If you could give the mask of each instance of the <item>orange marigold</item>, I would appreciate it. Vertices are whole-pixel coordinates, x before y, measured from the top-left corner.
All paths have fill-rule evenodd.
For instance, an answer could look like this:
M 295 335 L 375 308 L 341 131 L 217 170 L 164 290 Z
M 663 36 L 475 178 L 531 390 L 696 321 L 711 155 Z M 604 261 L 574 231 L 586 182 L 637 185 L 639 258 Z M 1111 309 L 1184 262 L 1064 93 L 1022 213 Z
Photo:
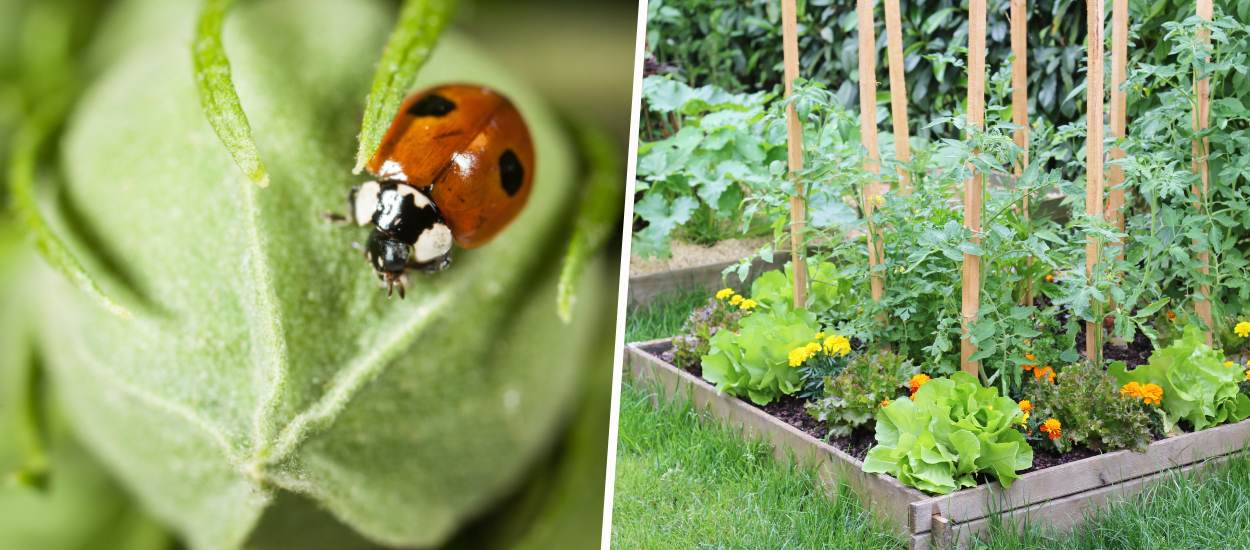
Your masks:
M 887 407 L 891 402 L 892 401 L 888 399 L 884 399 L 880 404 L 881 407 Z
M 1161 404 L 1161 400 L 1163 393 L 1163 389 L 1158 385 L 1151 383 L 1141 386 L 1141 397 L 1144 403 L 1148 405 L 1157 405 Z
M 1034 410 L 1030 400 L 1024 399 L 1026 400 L 1021 400 L 1018 404 L 1021 411 L 1027 414 Z
M 1125 397 L 1140 398 L 1142 397 L 1142 385 L 1136 381 L 1132 381 L 1125 384 L 1120 390 L 1120 394 Z
M 1048 366 L 1034 369 L 1034 375 L 1036 380 L 1040 381 L 1044 378 L 1047 382 L 1054 383 L 1056 375 L 1052 367 Z
M 1049 418 L 1040 425 L 1040 431 L 1048 435 L 1049 439 L 1055 440 L 1061 437 L 1061 425 L 1060 421 L 1054 418 Z
M 909 385 L 913 398 L 919 388 L 932 379 L 928 375 L 921 373 L 913 376 L 909 381 Z

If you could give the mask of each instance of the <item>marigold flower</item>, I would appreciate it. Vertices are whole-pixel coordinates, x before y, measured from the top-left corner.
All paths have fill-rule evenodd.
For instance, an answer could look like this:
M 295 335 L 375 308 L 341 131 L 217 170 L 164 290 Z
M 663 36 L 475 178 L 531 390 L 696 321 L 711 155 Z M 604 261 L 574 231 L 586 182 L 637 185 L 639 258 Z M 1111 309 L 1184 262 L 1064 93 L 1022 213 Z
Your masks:
M 806 346 L 803 346 L 792 349 L 788 354 L 789 367 L 797 367 L 803 364 L 811 355 Z
M 1018 422 L 1019 424 L 1027 426 L 1028 420 L 1030 417 L 1030 413 L 1024 413 L 1021 418 Z
M 1045 281 L 1048 283 L 1052 283 L 1056 280 L 1053 274 L 1047 274 L 1045 277 Z
M 931 377 L 925 374 L 921 373 L 913 376 L 909 381 L 909 386 L 913 397 L 920 388 L 926 383 L 931 380 Z
M 1134 380 L 1122 386 L 1120 390 L 1121 396 L 1136 398 L 1142 398 L 1142 385 Z
M 724 300 L 734 295 L 734 290 L 731 288 L 723 288 L 714 295 L 717 300 Z
M 1023 371 L 1029 372 L 1033 371 L 1035 365 L 1031 364 L 1022 364 L 1021 367 Z
M 1030 361 L 1032 361 L 1036 360 L 1036 358 L 1034 354 L 1030 353 L 1026 353 L 1025 358 Z
M 749 310 L 753 309 L 758 305 L 757 302 L 752 299 L 745 299 L 740 302 L 739 307 L 744 310 Z
M 1045 378 L 1048 382 L 1053 383 L 1055 379 L 1055 373 L 1052 367 L 1046 365 L 1046 367 L 1034 369 L 1034 375 L 1036 380 L 1040 381 Z
M 1019 409 L 1027 415 L 1029 413 L 1034 409 L 1030 401 L 1026 399 L 1022 400 L 1018 403 Z
M 851 348 L 849 339 L 844 336 L 834 334 L 824 339 L 823 346 L 825 352 L 831 355 L 844 356 L 850 353 Z
M 735 306 L 741 304 L 745 299 L 743 296 L 735 294 L 730 300 L 730 304 Z
M 891 402 L 892 401 L 888 399 L 884 399 L 884 400 L 880 402 L 880 406 L 884 408 L 888 406 Z
M 1228 368 L 1232 368 L 1232 367 L 1236 366 L 1236 362 L 1229 360 L 1228 360 L 1224 362 L 1224 366 Z
M 1048 435 L 1049 439 L 1055 440 L 1061 437 L 1061 422 L 1054 418 L 1049 418 L 1043 422 L 1039 429 L 1042 432 Z
M 814 338 L 818 340 L 824 339 L 826 337 L 826 333 L 822 331 L 818 331 L 820 332 L 817 332 Z
M 1250 381 L 1250 370 L 1249 368 L 1246 372 L 1246 380 L 1249 381 Z
M 820 352 L 821 348 L 820 344 L 815 342 L 811 342 L 806 345 L 805 348 L 809 356 L 813 356 Z
M 1250 338 L 1250 321 L 1240 321 L 1234 328 L 1234 333 L 1243 338 Z
M 1169 321 L 1175 321 L 1176 317 L 1176 313 L 1171 310 L 1166 311 L 1166 316 Z
M 1163 389 L 1159 386 L 1153 383 L 1149 383 L 1141 386 L 1141 397 L 1144 403 L 1148 405 L 1160 405 L 1163 393 Z

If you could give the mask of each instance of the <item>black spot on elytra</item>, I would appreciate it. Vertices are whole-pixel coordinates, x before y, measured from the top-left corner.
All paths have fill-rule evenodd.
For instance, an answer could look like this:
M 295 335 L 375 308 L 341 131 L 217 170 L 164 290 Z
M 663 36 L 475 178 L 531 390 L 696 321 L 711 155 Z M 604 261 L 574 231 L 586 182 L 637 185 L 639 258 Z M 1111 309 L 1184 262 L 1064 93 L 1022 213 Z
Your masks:
M 499 163 L 500 174 L 502 187 L 509 196 L 514 196 L 520 189 L 524 180 L 524 170 L 518 157 L 510 148 L 500 156 Z
M 409 108 L 407 112 L 411 115 L 418 117 L 432 116 L 435 117 L 442 117 L 456 109 L 456 104 L 441 95 L 435 94 L 431 94 L 418 101 Z

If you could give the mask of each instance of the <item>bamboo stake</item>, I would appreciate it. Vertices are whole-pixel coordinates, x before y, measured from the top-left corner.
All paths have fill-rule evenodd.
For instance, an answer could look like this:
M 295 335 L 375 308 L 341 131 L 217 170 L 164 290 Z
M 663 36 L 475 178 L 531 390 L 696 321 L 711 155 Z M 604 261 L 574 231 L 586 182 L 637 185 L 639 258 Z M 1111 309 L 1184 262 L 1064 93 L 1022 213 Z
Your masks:
M 861 141 L 867 152 L 864 168 L 871 173 L 880 176 L 880 156 L 877 140 L 876 115 L 876 55 L 872 0 L 857 0 L 859 61 L 860 127 Z M 870 229 L 867 233 L 867 243 L 871 276 L 871 295 L 874 302 L 879 302 L 884 294 L 884 283 L 882 275 L 876 268 L 883 260 L 880 240 L 880 236 L 870 224 Z M 870 220 L 876 207 L 876 202 L 883 192 L 879 180 L 875 179 L 864 184 L 864 218 Z
M 892 125 L 894 134 L 896 158 L 898 163 L 899 189 L 903 195 L 910 195 L 911 187 L 905 164 L 910 160 L 909 135 L 907 108 L 907 92 L 904 71 L 903 46 L 901 32 L 901 21 L 899 0 L 884 0 L 889 69 Z
M 986 0 L 970 0 L 969 20 L 968 77 L 967 117 L 969 126 L 980 130 L 984 125 L 984 97 L 986 62 L 985 44 L 986 40 Z M 961 369 L 976 376 L 979 372 L 979 361 L 972 361 L 971 357 L 977 350 L 969 338 L 970 326 L 978 317 L 981 280 L 980 260 L 979 256 L 964 253 L 962 272 L 962 326 L 964 335 L 961 341 Z M 974 234 L 973 243 L 980 243 L 983 193 L 983 175 L 973 172 L 964 185 L 964 226 Z
M 1014 171 L 1018 180 L 1022 176 L 1029 163 L 1029 138 L 1027 66 L 1027 0 L 1010 0 L 1010 33 L 1013 58 L 1012 67 L 1012 121 L 1017 127 L 1013 134 L 1014 142 L 1022 151 Z M 1025 305 L 1032 306 L 1034 302 L 1032 283 L 1032 278 L 1026 280 L 1023 301 Z M 1025 222 L 1029 222 L 1030 214 L 1029 195 L 1025 194 L 1022 203 L 1022 215 Z M 1031 267 L 1034 259 L 1030 256 L 1026 261 L 1026 265 Z
M 1194 187 L 1193 192 L 1196 197 L 1196 207 L 1200 210 L 1205 209 L 1205 203 L 1209 190 L 1209 174 L 1207 156 L 1209 149 L 1209 140 L 1205 137 L 1193 140 L 1193 169 L 1200 177 L 1200 183 Z M 1195 83 L 1195 94 L 1197 98 L 1197 107 L 1193 116 L 1193 129 L 1197 132 L 1207 129 L 1209 123 L 1210 105 L 1209 79 L 1204 78 Z M 1206 327 L 1206 341 L 1209 346 L 1213 343 L 1212 330 L 1214 326 L 1210 300 L 1210 286 L 1204 283 L 1200 288 L 1200 295 L 1195 301 L 1195 312 Z M 1196 0 L 1196 14 L 1205 21 L 1211 21 L 1213 14 L 1212 0 Z M 1209 252 L 1199 252 L 1199 259 L 1202 264 L 1200 271 L 1204 274 L 1209 274 Z M 1200 29 L 1198 36 L 1201 41 L 1209 41 L 1209 29 Z
M 794 182 L 795 192 L 791 199 L 791 236 L 793 280 L 793 301 L 796 308 L 803 309 L 806 305 L 807 283 L 807 273 L 802 234 L 805 229 L 806 220 L 804 186 L 797 173 L 803 169 L 802 128 L 795 108 L 792 103 L 787 106 L 786 116 L 788 136 L 787 145 L 789 173 Z M 785 85 L 785 95 L 788 100 L 793 94 L 793 84 L 798 74 L 797 17 L 795 0 L 782 0 L 783 58 Z
M 1103 0 L 1087 0 L 1087 57 L 1087 127 L 1086 158 L 1087 166 L 1086 209 L 1091 218 L 1103 217 L 1104 194 L 1103 179 L 1103 103 L 1104 85 L 1103 62 L 1104 43 L 1103 24 L 1104 15 Z M 1102 313 L 1101 304 L 1091 303 L 1096 320 L 1086 323 L 1086 356 L 1092 360 L 1100 362 L 1102 346 Z M 1086 254 L 1086 276 L 1092 281 L 1101 250 L 1101 241 L 1093 234 L 1087 237 Z
M 1128 0 L 1113 0 L 1112 17 L 1112 34 L 1110 108 L 1110 121 L 1112 134 L 1118 140 L 1126 137 L 1126 95 L 1122 88 L 1126 78 L 1128 19 Z M 1106 215 L 1109 221 L 1122 232 L 1125 227 L 1125 219 L 1122 210 L 1125 204 L 1125 192 L 1122 187 L 1125 177 L 1122 167 L 1117 164 L 1111 164 L 1108 176 L 1109 196 Z M 1116 146 L 1110 150 L 1110 159 L 1115 160 L 1124 158 L 1125 153 L 1120 147 Z M 1125 256 L 1122 244 L 1118 255 L 1121 259 Z

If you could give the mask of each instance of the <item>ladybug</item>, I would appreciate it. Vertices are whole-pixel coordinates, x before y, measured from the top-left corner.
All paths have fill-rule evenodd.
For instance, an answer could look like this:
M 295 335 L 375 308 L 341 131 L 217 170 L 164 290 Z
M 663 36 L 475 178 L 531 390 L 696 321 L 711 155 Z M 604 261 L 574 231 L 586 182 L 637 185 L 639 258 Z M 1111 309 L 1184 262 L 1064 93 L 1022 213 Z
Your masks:
M 387 287 L 388 297 L 397 285 L 401 299 L 405 295 L 406 273 L 410 270 L 437 272 L 449 267 L 453 242 L 463 248 L 474 248 L 489 242 L 515 218 L 526 203 L 532 187 L 534 152 L 529 130 L 520 113 L 506 97 L 488 87 L 464 84 L 448 84 L 427 89 L 406 98 L 366 169 L 377 179 L 354 187 L 348 193 L 348 214 L 331 218 L 372 228 L 365 245 L 364 256 Z

